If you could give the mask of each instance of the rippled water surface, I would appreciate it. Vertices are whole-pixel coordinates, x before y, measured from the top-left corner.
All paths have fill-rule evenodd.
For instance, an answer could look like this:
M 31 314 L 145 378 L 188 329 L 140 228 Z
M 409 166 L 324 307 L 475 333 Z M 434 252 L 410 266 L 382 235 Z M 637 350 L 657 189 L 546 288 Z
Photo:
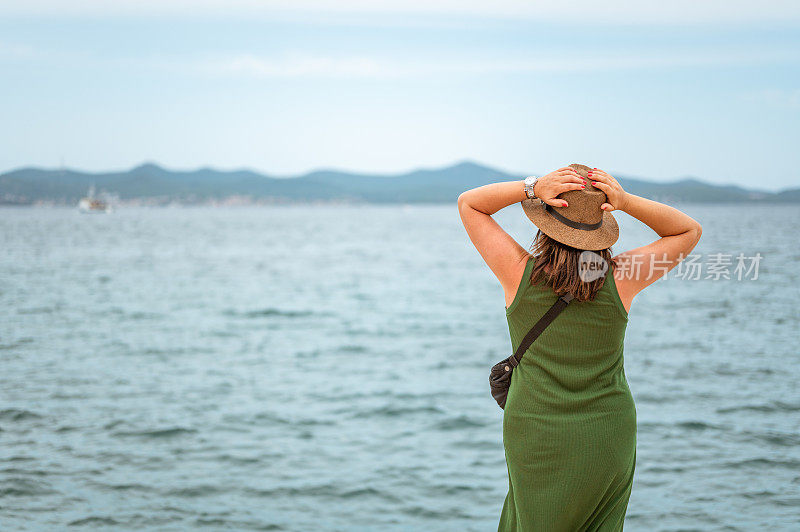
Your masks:
M 501 438 L 501 412 L 488 394 L 487 369 L 511 350 L 501 290 L 463 232 L 454 206 L 302 207 L 235 209 L 122 209 L 110 215 L 81 215 L 70 209 L 0 209 L 0 521 L 3 529 L 46 530 L 73 527 L 117 529 L 347 530 L 494 531 L 508 484 Z M 698 253 L 762 254 L 758 280 L 661 280 L 633 302 L 625 349 L 626 374 L 637 406 L 639 428 L 636 472 L 625 530 L 797 530 L 800 525 L 800 339 L 798 207 L 693 206 L 686 209 L 705 226 Z M 622 235 L 617 251 L 647 243 L 652 233 L 621 213 Z M 525 246 L 534 234 L 516 205 L 497 218 Z

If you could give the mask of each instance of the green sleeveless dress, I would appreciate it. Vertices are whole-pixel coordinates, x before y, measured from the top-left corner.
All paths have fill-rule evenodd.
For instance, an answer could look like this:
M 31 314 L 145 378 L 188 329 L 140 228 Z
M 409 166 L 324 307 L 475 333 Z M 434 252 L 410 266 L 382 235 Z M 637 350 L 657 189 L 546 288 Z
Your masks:
M 632 485 L 636 458 L 636 409 L 623 368 L 623 343 L 628 317 L 617 292 L 612 268 L 594 301 L 573 301 L 538 338 L 527 351 L 520 365 L 514 370 L 503 418 L 503 437 L 509 480 L 509 490 L 502 510 L 498 531 L 554 532 L 559 531 L 622 531 Z M 529 279 L 535 259 L 529 258 L 516 297 L 506 312 L 514 351 L 531 327 L 557 299 L 555 292 L 542 284 L 531 284 Z

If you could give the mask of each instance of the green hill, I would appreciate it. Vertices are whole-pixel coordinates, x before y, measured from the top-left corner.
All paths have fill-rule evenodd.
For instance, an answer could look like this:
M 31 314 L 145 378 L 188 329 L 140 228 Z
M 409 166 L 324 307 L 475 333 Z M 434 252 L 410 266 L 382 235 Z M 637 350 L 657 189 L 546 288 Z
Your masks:
M 169 203 L 200 204 L 237 197 L 245 202 L 305 202 L 328 201 L 376 203 L 452 203 L 463 190 L 498 181 L 524 178 L 472 162 L 463 162 L 452 166 L 434 169 L 423 169 L 396 175 L 369 175 L 330 170 L 320 170 L 296 177 L 278 178 L 247 170 L 227 171 L 205 168 L 189 171 L 173 171 L 151 163 L 141 165 L 127 171 L 96 173 L 89 173 L 72 170 L 51 170 L 36 168 L 23 168 L 0 175 L 0 203 L 24 205 L 42 203 L 73 204 L 83 197 L 90 186 L 130 203 L 165 204 Z M 780 194 L 728 186 L 719 186 L 692 179 L 660 183 L 617 175 L 619 181 L 629 192 L 658 200 L 674 202 L 726 202 L 763 201 L 800 202 L 800 189 L 787 190 Z

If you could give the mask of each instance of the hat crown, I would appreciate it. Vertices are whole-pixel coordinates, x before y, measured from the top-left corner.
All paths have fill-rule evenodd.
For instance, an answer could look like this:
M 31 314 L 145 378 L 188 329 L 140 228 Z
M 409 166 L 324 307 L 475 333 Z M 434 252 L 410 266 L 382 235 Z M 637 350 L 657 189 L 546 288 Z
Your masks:
M 607 196 L 603 191 L 593 186 L 588 178 L 588 172 L 592 169 L 585 165 L 575 163 L 568 165 L 575 170 L 584 181 L 586 188 L 581 190 L 574 190 L 561 193 L 557 197 L 566 200 L 569 206 L 558 209 L 561 215 L 573 221 L 586 224 L 594 224 L 600 222 L 603 217 L 602 204 L 607 202 Z
M 554 207 L 539 200 L 526 200 L 522 202 L 523 211 L 533 223 L 538 226 L 539 230 L 550 238 L 574 248 L 585 250 L 597 250 L 609 248 L 619 237 L 619 228 L 612 214 L 601 209 L 602 204 L 608 202 L 605 192 L 591 185 L 588 178 L 589 167 L 576 163 L 570 165 L 584 181 L 585 188 L 563 192 L 557 196 L 567 202 L 568 207 Z
M 586 182 L 586 188 L 582 190 L 576 190 L 568 191 L 558 195 L 558 198 L 566 200 L 569 206 L 559 208 L 559 213 L 563 216 L 575 222 L 586 224 L 594 224 L 600 222 L 603 216 L 601 205 L 607 202 L 607 197 L 604 192 L 594 187 L 590 184 Z

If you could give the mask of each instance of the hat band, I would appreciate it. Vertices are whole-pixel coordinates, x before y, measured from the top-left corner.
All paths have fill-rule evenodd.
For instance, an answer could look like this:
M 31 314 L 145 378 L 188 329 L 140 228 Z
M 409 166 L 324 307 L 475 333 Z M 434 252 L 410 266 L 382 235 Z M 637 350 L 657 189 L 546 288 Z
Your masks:
M 575 229 L 588 231 L 597 229 L 601 227 L 604 219 L 601 217 L 600 221 L 596 223 L 590 224 L 579 222 L 577 222 L 565 217 L 559 213 L 549 204 L 545 204 L 545 211 L 562 223 L 570 227 Z

